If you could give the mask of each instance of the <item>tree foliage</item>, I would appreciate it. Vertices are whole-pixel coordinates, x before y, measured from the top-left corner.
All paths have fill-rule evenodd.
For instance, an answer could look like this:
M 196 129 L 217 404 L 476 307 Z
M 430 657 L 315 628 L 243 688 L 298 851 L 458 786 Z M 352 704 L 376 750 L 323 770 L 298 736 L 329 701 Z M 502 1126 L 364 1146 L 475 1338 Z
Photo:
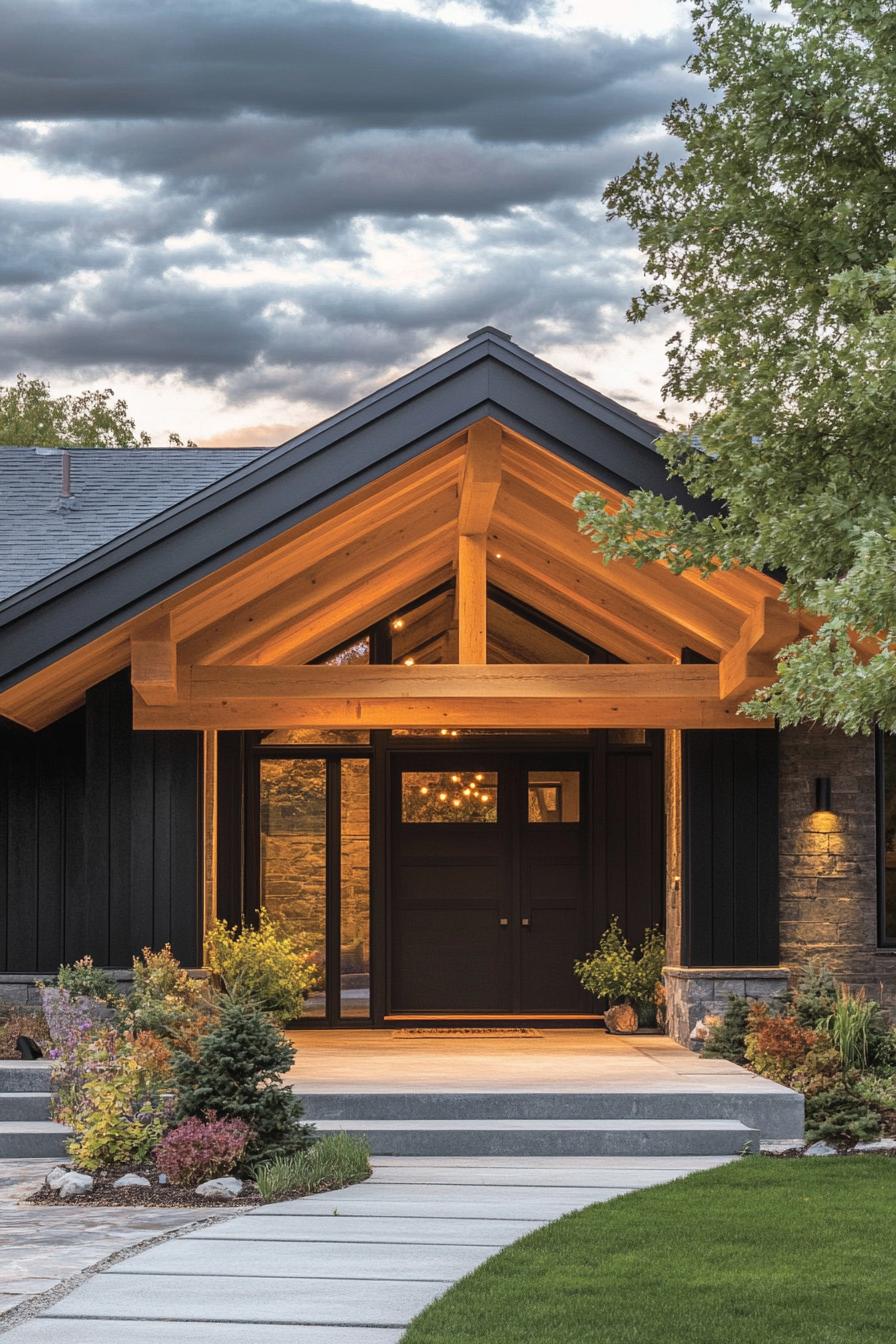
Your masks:
M 124 400 L 116 397 L 112 389 L 86 390 L 78 394 L 52 397 L 48 382 L 19 373 L 14 384 L 0 387 L 0 443 L 7 446 L 132 448 L 151 445 L 151 437 L 144 431 L 138 432 Z M 185 443 L 178 434 L 169 434 L 169 445 L 195 447 L 192 442 Z
M 649 282 L 630 306 L 629 319 L 639 321 L 654 309 L 683 319 L 668 345 L 664 398 L 699 408 L 689 424 L 672 427 L 658 445 L 672 473 L 714 511 L 691 511 L 675 501 L 642 491 L 613 516 L 597 495 L 580 495 L 581 524 L 606 558 L 664 559 L 677 573 L 692 566 L 705 573 L 742 563 L 786 574 L 785 601 L 825 619 L 819 630 L 783 651 L 777 684 L 758 693 L 743 711 L 759 718 L 775 713 L 784 725 L 813 719 L 853 732 L 896 727 L 896 464 L 892 431 L 896 410 L 896 6 L 892 0 L 771 0 L 772 15 L 758 18 L 746 0 L 695 0 L 691 8 L 696 49 L 688 65 L 713 91 L 708 102 L 677 101 L 664 122 L 685 153 L 673 163 L 648 152 L 607 188 L 610 215 L 628 220 L 638 234 Z M 871 656 L 857 656 L 849 632 L 871 639 Z

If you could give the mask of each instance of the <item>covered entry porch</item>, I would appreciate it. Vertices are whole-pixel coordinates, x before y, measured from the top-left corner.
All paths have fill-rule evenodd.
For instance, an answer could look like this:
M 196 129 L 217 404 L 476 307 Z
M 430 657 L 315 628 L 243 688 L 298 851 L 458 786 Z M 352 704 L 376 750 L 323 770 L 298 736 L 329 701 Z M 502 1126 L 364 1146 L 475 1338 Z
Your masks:
M 171 940 L 183 962 L 197 965 L 209 922 L 251 920 L 265 907 L 309 938 L 320 975 L 305 1020 L 331 1026 L 459 1017 L 596 1020 L 598 1004 L 580 998 L 571 964 L 591 950 L 614 913 L 634 940 L 651 924 L 664 924 L 672 966 L 765 967 L 778 965 L 775 729 L 738 716 L 739 700 L 774 674 L 774 652 L 799 629 L 771 578 L 752 571 L 674 574 L 661 564 L 605 563 L 578 529 L 575 496 L 592 490 L 614 511 L 639 485 L 677 496 L 654 447 L 655 429 L 489 331 L 142 528 L 19 606 L 0 711 L 19 725 L 14 749 L 34 762 L 32 849 L 16 860 L 15 899 L 23 910 L 13 968 L 41 970 L 89 950 L 99 963 L 124 967 L 143 943 Z

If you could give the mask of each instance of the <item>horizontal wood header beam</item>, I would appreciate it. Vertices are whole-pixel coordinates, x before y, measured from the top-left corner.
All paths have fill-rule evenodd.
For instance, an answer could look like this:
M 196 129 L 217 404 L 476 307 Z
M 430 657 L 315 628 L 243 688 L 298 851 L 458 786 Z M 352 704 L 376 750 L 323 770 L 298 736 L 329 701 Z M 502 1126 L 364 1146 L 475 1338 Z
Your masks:
M 719 701 L 718 668 L 714 665 L 637 665 L 512 664 L 481 667 L 442 665 L 336 667 L 317 665 L 267 667 L 199 666 L 180 669 L 178 702 L 173 705 L 148 705 L 135 695 L 134 727 L 144 729 L 255 729 L 296 726 L 359 728 L 419 727 L 552 728 L 628 727 L 669 728 L 756 727 L 755 722 L 738 717 L 735 708 Z

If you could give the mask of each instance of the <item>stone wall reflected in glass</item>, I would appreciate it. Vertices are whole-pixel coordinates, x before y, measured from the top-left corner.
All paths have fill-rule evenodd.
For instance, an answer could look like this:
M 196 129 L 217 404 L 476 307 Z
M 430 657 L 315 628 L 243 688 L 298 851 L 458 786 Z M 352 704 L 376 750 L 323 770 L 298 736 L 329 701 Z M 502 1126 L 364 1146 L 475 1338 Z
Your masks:
M 319 969 L 319 983 L 306 999 L 305 1016 L 322 1016 L 325 1011 L 326 959 L 326 763 L 321 760 L 262 760 L 260 764 L 260 898 L 269 915 L 305 945 Z
M 341 889 L 340 972 L 340 1016 L 368 1018 L 370 1014 L 370 765 L 367 759 L 343 759 L 341 763 L 340 879 Z

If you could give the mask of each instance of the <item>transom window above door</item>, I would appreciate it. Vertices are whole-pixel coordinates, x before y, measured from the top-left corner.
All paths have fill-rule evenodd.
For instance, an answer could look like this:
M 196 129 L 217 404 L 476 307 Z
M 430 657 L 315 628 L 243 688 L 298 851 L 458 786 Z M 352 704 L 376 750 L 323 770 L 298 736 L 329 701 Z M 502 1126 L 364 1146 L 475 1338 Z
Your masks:
M 453 823 L 496 824 L 498 817 L 498 774 L 492 771 L 480 771 L 473 769 L 437 771 L 403 771 L 401 782 L 401 816 L 404 823 L 434 824 Z

